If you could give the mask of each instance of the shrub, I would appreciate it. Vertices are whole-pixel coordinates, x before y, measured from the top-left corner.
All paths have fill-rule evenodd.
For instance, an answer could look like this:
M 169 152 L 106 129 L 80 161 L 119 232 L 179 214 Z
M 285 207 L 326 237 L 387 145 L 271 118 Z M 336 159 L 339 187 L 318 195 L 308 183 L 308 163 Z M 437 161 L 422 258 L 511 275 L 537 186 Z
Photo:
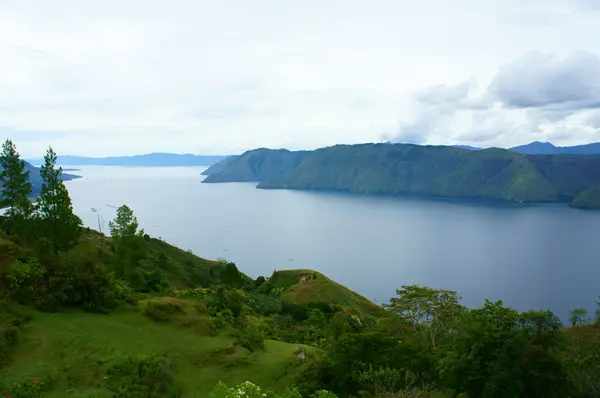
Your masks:
M 263 332 L 257 329 L 254 325 L 248 324 L 240 331 L 238 339 L 238 343 L 243 347 L 247 349 L 252 352 L 258 350 L 258 349 L 263 350 L 264 348 L 264 344 L 265 336 Z
M 19 327 L 24 322 L 30 319 L 29 315 L 20 310 L 16 305 L 6 300 L 0 300 L 0 365 L 5 364 L 10 359 L 10 351 L 17 340 Z
M 282 394 L 276 394 L 262 390 L 261 388 L 248 381 L 244 382 L 235 387 L 229 387 L 220 381 L 209 395 L 210 398 L 266 398 L 264 397 L 273 398 L 300 398 L 302 397 L 296 388 L 288 388 L 288 390 Z M 336 398 L 335 395 L 326 391 L 319 391 L 313 396 L 316 398 Z
M 183 309 L 180 303 L 173 301 L 168 301 L 164 302 L 158 301 L 148 301 L 145 308 L 144 313 L 147 316 L 155 320 L 160 321 L 165 321 L 171 318 L 173 314 L 178 314 L 184 313 Z
M 117 396 L 136 398 L 161 397 L 175 397 L 179 392 L 175 385 L 172 373 L 173 365 L 172 361 L 168 358 L 162 355 L 156 354 L 149 354 L 140 356 L 123 358 L 116 361 L 109 366 L 105 373 L 105 387 L 111 391 Z

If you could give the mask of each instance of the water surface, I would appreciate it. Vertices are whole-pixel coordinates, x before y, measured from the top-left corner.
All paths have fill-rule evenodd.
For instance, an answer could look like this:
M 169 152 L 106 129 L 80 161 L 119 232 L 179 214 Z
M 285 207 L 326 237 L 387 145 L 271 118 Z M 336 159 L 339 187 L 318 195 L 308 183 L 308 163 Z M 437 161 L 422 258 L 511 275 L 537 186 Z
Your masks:
M 600 213 L 575 210 L 562 205 L 504 206 L 468 202 L 367 196 L 350 194 L 256 189 L 253 183 L 202 184 L 201 167 L 149 168 L 80 166 L 77 174 L 84 178 L 66 182 L 77 213 L 87 226 L 98 228 L 97 214 L 101 216 L 106 230 L 115 213 L 115 206 L 126 204 L 132 207 L 146 232 L 203 257 L 214 259 L 222 257 L 235 262 L 242 271 L 253 277 L 270 275 L 274 269 L 310 268 L 321 272 L 378 303 L 386 302 L 402 284 L 420 284 L 459 291 L 467 306 L 481 306 L 486 298 L 499 301 L 518 309 L 551 309 L 565 320 L 571 308 L 584 307 L 593 312 L 600 290 Z

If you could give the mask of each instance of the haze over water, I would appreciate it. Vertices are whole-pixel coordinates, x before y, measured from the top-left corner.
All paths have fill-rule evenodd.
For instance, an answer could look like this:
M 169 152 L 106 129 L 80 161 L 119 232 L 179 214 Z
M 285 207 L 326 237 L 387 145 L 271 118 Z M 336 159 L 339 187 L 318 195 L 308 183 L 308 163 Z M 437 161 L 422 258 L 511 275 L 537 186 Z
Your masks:
M 599 295 L 600 265 L 597 260 L 600 249 L 600 212 L 574 210 L 564 205 L 501 206 L 481 203 L 369 196 L 339 193 L 258 190 L 253 183 L 201 184 L 203 167 L 166 168 L 81 167 L 76 173 L 84 178 L 66 183 L 76 211 L 87 226 L 98 229 L 98 213 L 104 221 L 104 231 L 115 214 L 115 206 L 126 204 L 132 208 L 147 233 L 203 257 L 213 259 L 223 257 L 236 263 L 240 270 L 253 277 L 270 275 L 274 269 L 310 268 L 319 271 L 379 304 L 387 301 L 401 285 L 418 284 L 459 291 L 466 306 L 481 306 L 486 298 L 503 301 L 506 305 L 519 309 L 551 309 L 565 321 L 571 308 L 585 307 L 592 312 Z

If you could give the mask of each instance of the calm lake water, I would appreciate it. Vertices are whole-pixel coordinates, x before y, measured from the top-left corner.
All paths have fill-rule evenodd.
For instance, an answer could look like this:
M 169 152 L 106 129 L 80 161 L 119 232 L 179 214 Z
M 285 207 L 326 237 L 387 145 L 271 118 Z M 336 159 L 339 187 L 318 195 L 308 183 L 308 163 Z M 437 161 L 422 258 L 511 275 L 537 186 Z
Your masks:
M 401 285 L 420 284 L 459 291 L 466 306 L 481 306 L 485 299 L 503 300 L 505 304 L 518 309 L 550 309 L 565 320 L 571 308 L 584 307 L 593 312 L 600 290 L 600 212 L 577 211 L 562 205 L 510 206 L 418 199 L 363 196 L 354 194 L 257 190 L 254 183 L 202 184 L 201 168 L 190 167 L 174 168 L 82 167 L 75 173 L 85 177 L 67 183 L 76 211 L 86 225 L 97 229 L 97 214 L 102 215 L 105 231 L 116 210 L 110 206 L 125 204 L 132 207 L 146 232 L 203 257 L 213 259 L 223 257 L 236 263 L 242 271 L 253 277 L 270 275 L 274 269 L 307 268 L 317 270 L 380 304 L 387 301 Z

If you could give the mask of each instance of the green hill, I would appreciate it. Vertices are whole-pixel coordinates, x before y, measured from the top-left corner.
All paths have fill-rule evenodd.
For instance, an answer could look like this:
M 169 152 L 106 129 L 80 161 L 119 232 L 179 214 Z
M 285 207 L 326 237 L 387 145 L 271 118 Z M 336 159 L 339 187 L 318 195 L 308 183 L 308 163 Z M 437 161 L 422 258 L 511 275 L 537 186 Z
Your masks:
M 204 182 L 245 181 L 260 181 L 258 188 L 267 189 L 330 190 L 375 194 L 398 195 L 413 195 L 497 200 L 519 202 L 569 202 L 585 189 L 600 183 L 600 156 L 526 155 L 507 150 L 495 148 L 477 151 L 445 146 L 422 146 L 406 144 L 362 144 L 358 145 L 339 145 L 308 152 L 271 151 L 263 149 L 247 152 L 207 178 Z
M 318 272 L 310 270 L 284 270 L 274 272 L 269 281 L 277 288 L 283 289 L 282 299 L 290 302 L 301 303 L 313 303 L 324 302 L 340 306 L 349 311 L 356 311 L 367 314 L 383 314 L 384 312 L 381 308 L 362 296 L 328 278 L 324 275 Z
M 580 209 L 600 209 L 600 189 L 589 188 L 583 191 L 575 198 L 571 204 L 572 207 Z
M 257 182 L 265 180 L 285 178 L 291 172 L 300 164 L 309 153 L 308 151 L 304 151 L 292 152 L 284 149 L 276 150 L 262 148 L 247 152 L 237 157 L 233 157 L 226 161 L 225 167 L 222 168 L 223 164 L 219 163 L 212 169 L 205 171 L 208 175 L 203 181 L 205 183 L 228 182 Z

